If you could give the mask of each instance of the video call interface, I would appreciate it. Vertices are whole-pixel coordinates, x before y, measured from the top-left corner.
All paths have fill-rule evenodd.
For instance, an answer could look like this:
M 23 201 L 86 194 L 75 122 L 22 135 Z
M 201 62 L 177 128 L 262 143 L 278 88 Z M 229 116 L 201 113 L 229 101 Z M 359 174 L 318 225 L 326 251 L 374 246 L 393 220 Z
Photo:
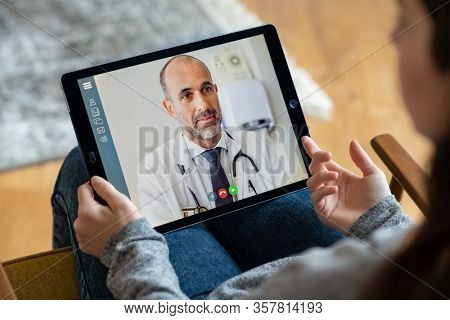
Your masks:
M 308 176 L 289 117 L 264 36 L 260 35 L 159 60 L 149 62 L 78 80 L 84 103 L 107 178 L 120 191 L 130 197 L 154 228 L 174 221 L 201 214 L 216 208 L 306 179 Z

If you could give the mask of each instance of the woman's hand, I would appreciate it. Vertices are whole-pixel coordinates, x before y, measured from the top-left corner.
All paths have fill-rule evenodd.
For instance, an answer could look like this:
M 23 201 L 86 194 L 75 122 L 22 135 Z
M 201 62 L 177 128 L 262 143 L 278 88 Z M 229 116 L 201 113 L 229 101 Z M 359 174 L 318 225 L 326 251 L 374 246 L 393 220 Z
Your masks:
M 79 244 L 81 251 L 99 257 L 108 239 L 126 225 L 142 217 L 134 204 L 124 195 L 118 191 L 107 181 L 96 176 L 89 181 L 78 188 L 78 199 L 79 203 L 78 212 L 78 217 L 74 223 L 74 228 Z M 94 198 L 93 190 L 104 200 L 108 204 L 105 206 L 97 202 Z
M 391 193 L 384 174 L 372 161 L 356 140 L 351 142 L 349 152 L 353 161 L 362 173 L 362 177 L 358 176 L 346 169 L 342 167 L 332 160 L 331 153 L 321 150 L 311 138 L 304 136 L 302 141 L 307 153 L 313 159 L 309 167 L 312 175 L 306 183 L 311 193 L 313 205 L 319 217 L 323 223 L 342 231 L 347 232 L 360 216 L 373 206 Z

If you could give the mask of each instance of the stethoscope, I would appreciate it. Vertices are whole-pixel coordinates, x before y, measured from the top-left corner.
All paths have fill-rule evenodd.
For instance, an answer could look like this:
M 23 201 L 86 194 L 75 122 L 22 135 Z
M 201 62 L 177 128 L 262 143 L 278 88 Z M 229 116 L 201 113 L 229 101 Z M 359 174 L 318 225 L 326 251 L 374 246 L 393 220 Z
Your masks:
M 240 150 L 234 157 L 232 163 L 232 168 L 233 178 L 236 178 L 237 166 L 237 161 L 242 157 L 248 159 L 257 173 L 260 171 L 254 160 L 248 155 Z M 189 208 L 184 210 L 189 211 L 193 210 L 195 214 L 201 213 L 207 211 L 206 207 L 200 205 L 200 203 L 194 191 L 190 188 L 188 188 L 194 201 L 196 205 L 196 208 Z M 256 195 L 258 194 L 251 180 L 249 178 L 248 182 L 250 190 Z M 182 175 L 186 174 L 185 173 L 185 168 L 183 165 L 177 164 L 178 168 Z M 231 139 L 235 141 L 235 140 L 229 133 L 225 131 L 225 132 Z

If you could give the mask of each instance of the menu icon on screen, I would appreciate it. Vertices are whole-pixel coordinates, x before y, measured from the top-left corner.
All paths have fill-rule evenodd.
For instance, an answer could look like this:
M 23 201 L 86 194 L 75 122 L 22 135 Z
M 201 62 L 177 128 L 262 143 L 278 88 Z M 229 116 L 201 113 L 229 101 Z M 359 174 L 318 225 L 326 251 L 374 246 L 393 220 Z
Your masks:
M 92 89 L 92 84 L 89 80 L 89 82 L 86 82 L 82 83 L 83 89 L 85 90 Z

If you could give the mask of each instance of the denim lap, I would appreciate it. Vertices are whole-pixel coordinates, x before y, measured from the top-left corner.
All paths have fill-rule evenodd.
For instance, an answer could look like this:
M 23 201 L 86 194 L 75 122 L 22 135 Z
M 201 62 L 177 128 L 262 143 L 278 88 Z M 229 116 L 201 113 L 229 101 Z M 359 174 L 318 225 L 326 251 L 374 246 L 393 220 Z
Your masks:
M 229 253 L 243 271 L 245 271 L 271 261 L 300 253 L 305 250 L 315 246 L 325 247 L 334 243 L 343 237 L 341 233 L 322 224 L 318 218 L 312 206 L 310 194 L 306 188 L 281 197 L 235 212 L 207 222 L 208 228 Z

